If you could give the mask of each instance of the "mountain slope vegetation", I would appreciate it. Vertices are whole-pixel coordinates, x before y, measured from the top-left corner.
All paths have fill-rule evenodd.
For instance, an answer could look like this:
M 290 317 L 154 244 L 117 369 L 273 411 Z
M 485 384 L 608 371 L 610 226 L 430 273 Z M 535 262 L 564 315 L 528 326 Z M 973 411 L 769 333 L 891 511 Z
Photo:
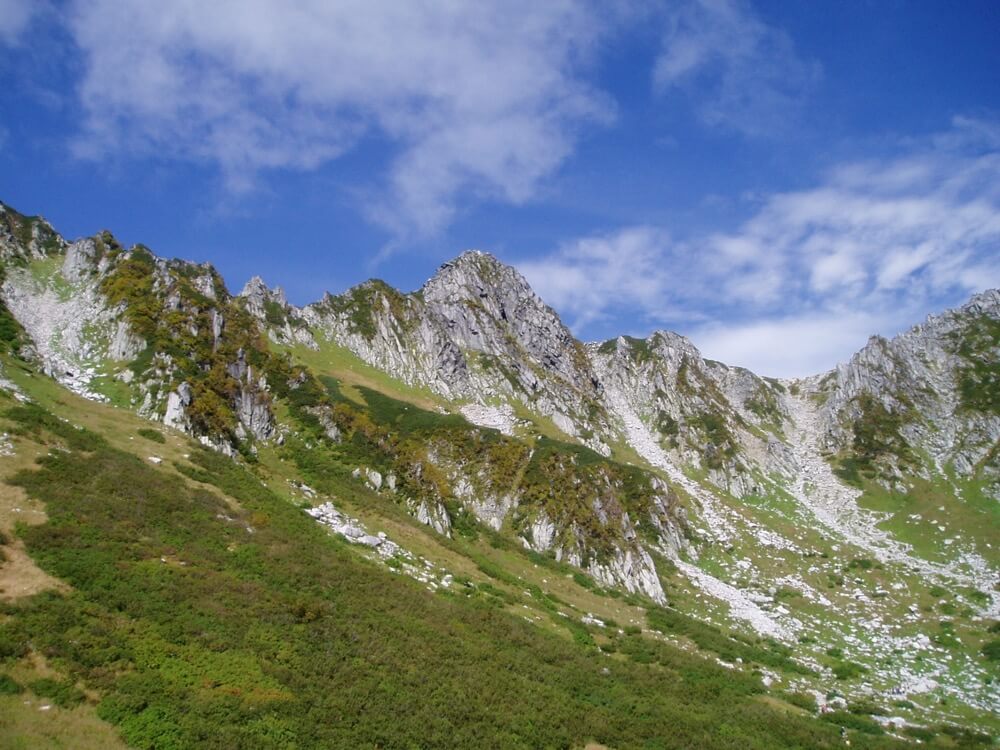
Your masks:
M 445 265 L 421 291 L 405 295 L 378 281 L 299 309 L 255 278 L 236 296 L 210 265 L 160 259 L 144 246 L 123 249 L 109 232 L 67 243 L 43 220 L 0 205 L 0 379 L 1 579 L 23 584 L 0 593 L 0 704 L 35 745 L 39 701 L 62 723 L 104 728 L 134 747 L 490 747 L 833 747 L 847 734 L 854 746 L 888 747 L 918 738 L 936 747 L 989 746 L 997 725 L 1000 520 L 997 500 L 1000 417 L 990 403 L 1000 292 L 987 292 L 891 341 L 875 338 L 847 364 L 814 378 L 782 382 L 704 359 L 690 341 L 669 332 L 596 344 L 578 343 L 514 269 L 476 251 Z

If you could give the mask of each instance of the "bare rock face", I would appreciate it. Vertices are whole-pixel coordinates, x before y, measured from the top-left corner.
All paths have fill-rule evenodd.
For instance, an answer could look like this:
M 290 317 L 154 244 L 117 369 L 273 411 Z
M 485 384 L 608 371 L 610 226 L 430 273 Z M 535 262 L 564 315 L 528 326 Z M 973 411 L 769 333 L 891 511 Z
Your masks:
M 419 522 L 431 527 L 437 532 L 445 536 L 451 537 L 451 525 L 449 517 L 446 510 L 443 505 L 425 499 L 411 502 L 411 511 L 415 517 Z
M 168 395 L 166 408 L 163 418 L 164 425 L 186 432 L 190 431 L 190 421 L 186 413 L 187 408 L 192 402 L 192 395 L 190 386 L 186 382 L 182 382 L 176 389 Z
M 299 310 L 288 303 L 283 290 L 279 286 L 273 290 L 269 289 L 260 276 L 254 276 L 245 285 L 239 296 L 248 312 L 256 318 L 271 339 L 276 343 L 287 345 L 300 344 L 315 349 L 316 342 Z
M 276 430 L 270 406 L 270 400 L 266 392 L 266 382 L 242 386 L 235 400 L 235 410 L 238 421 L 237 430 L 237 436 L 244 440 L 250 434 L 257 440 L 268 440 Z
M 632 548 L 618 548 L 606 563 L 594 559 L 586 570 L 596 580 L 607 586 L 623 588 L 631 593 L 641 594 L 660 604 L 664 604 L 667 600 L 650 553 L 638 545 Z
M 107 400 L 94 385 L 102 368 L 108 364 L 129 362 L 146 346 L 123 318 L 121 309 L 110 305 L 100 290 L 99 252 L 93 240 L 83 240 L 67 246 L 60 238 L 58 242 L 46 240 L 66 255 L 63 263 L 53 266 L 48 277 L 19 266 L 9 267 L 0 293 L 5 303 L 24 328 L 32 342 L 32 349 L 44 372 L 77 393 L 96 400 Z M 28 251 L 22 249 L 21 258 Z
M 543 390 L 542 377 L 556 377 L 584 396 L 598 397 L 600 389 L 584 350 L 554 312 L 539 298 L 516 270 L 499 262 L 491 255 L 474 251 L 465 253 L 454 261 L 443 265 L 421 291 L 426 306 L 444 322 L 450 339 L 464 352 L 484 354 L 518 366 L 515 375 L 525 393 L 534 394 Z

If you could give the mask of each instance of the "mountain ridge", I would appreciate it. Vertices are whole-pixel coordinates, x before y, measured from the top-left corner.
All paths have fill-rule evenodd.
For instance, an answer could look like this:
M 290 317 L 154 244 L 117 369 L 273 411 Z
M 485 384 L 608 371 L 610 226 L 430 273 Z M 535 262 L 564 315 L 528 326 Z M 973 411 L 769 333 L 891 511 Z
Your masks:
M 844 650 L 871 665 L 871 690 L 936 690 L 982 708 L 996 705 L 978 681 L 982 668 L 963 650 L 961 675 L 948 673 L 947 653 L 911 640 L 928 615 L 911 609 L 921 579 L 952 588 L 964 629 L 1000 615 L 999 564 L 990 522 L 1000 491 L 1000 411 L 995 394 L 1000 342 L 1000 292 L 989 290 L 888 340 L 876 336 L 845 364 L 809 378 L 780 380 L 704 358 L 691 340 L 670 331 L 580 343 L 516 270 L 483 251 L 469 251 L 443 265 L 419 290 L 405 294 L 376 279 L 299 308 L 255 276 L 235 295 L 211 265 L 158 258 L 140 244 L 126 250 L 107 232 L 68 244 L 44 221 L 2 208 L 0 250 L 6 266 L 0 296 L 18 334 L 19 354 L 78 394 L 125 408 L 188 434 L 239 462 L 281 461 L 297 467 L 302 485 L 322 485 L 332 473 L 385 499 L 445 538 L 489 532 L 588 574 L 598 585 L 661 604 L 675 604 L 787 644 L 811 638 L 824 646 L 806 660 L 812 670 L 830 669 L 824 649 Z M 896 649 L 907 654 L 892 670 L 877 661 L 877 654 Z M 880 572 L 882 583 L 859 578 L 854 562 Z

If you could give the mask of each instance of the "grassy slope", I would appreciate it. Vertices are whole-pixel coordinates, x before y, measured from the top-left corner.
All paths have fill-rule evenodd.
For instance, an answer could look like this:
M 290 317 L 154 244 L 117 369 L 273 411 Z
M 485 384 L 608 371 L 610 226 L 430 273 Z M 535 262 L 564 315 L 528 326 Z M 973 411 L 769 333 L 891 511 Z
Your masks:
M 18 603 L 1 622 L 8 642 L 27 637 L 64 674 L 99 692 L 98 711 L 137 746 L 308 746 L 318 744 L 404 746 L 580 746 L 592 739 L 614 747 L 743 747 L 822 746 L 836 744 L 836 730 L 771 707 L 754 697 L 756 680 L 723 670 L 705 659 L 637 636 L 620 637 L 616 656 L 601 656 L 594 648 L 524 623 L 487 595 L 433 595 L 358 558 L 289 503 L 241 470 L 208 454 L 190 453 L 213 472 L 194 476 L 223 484 L 229 499 L 133 455 L 174 453 L 189 473 L 176 435 L 160 446 L 134 436 L 140 422 L 126 412 L 65 397 L 38 380 L 46 405 L 101 428 L 108 442 L 86 432 L 80 442 L 55 421 L 18 439 L 19 452 L 35 441 L 70 447 L 45 459 L 41 470 L 22 473 L 16 482 L 45 502 L 50 521 L 20 532 L 40 565 L 74 586 L 66 597 L 46 593 Z M 569 582 L 512 551 L 487 546 L 506 570 L 538 571 L 567 587 Z M 39 417 L 21 412 L 20 422 L 38 422 Z

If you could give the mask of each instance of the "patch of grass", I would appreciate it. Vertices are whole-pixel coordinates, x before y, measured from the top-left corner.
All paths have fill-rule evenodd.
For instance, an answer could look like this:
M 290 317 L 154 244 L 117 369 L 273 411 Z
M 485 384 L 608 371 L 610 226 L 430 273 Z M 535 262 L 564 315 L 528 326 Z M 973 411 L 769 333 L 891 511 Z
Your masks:
M 106 446 L 106 441 L 98 434 L 57 418 L 35 403 L 25 403 L 13 407 L 2 413 L 4 417 L 16 423 L 13 433 L 21 436 L 30 438 L 42 444 L 59 444 L 71 450 L 86 450 Z
M 808 693 L 796 692 L 791 693 L 785 693 L 782 697 L 789 703 L 803 709 L 811 712 L 815 712 L 817 708 L 816 700 L 814 696 Z
M 155 443 L 164 444 L 166 443 L 166 438 L 161 431 L 151 428 L 141 428 L 137 430 L 137 434 Z
M 872 735 L 881 735 L 885 732 L 880 725 L 875 721 L 867 717 L 851 713 L 847 711 L 834 711 L 820 716 L 821 720 L 827 722 L 849 729 Z
M 424 433 L 452 429 L 467 429 L 471 426 L 463 416 L 456 414 L 445 414 L 425 409 L 391 397 L 367 387 L 358 388 L 365 399 L 370 417 L 379 423 L 390 426 L 394 431 L 399 431 L 404 437 L 417 433 Z
M 981 732 L 965 727 L 956 726 L 951 724 L 938 725 L 938 731 L 942 734 L 948 737 L 959 747 L 984 747 L 993 745 L 993 737 L 987 733 Z
M 812 675 L 813 671 L 791 659 L 791 649 L 776 642 L 760 639 L 755 642 L 749 642 L 744 638 L 729 634 L 714 626 L 700 621 L 676 610 L 662 607 L 649 607 L 647 611 L 647 620 L 649 627 L 666 634 L 680 635 L 689 638 L 702 649 L 716 654 L 725 661 L 733 662 L 740 658 L 744 661 L 777 668 L 791 673 Z

